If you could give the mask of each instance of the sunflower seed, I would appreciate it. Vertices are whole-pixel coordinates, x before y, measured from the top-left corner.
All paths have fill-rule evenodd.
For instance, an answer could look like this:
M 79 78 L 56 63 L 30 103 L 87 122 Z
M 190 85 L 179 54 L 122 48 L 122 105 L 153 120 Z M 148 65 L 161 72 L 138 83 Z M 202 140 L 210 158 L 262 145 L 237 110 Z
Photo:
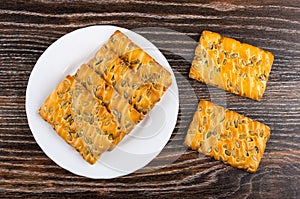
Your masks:
M 256 65 L 259 66 L 261 65 L 262 61 L 263 60 L 258 60 L 260 61 L 257 61 Z
M 203 142 L 201 141 L 197 141 L 196 144 L 197 148 L 202 148 Z
M 224 52 L 225 57 L 228 58 L 229 58 L 229 53 L 228 52 Z
M 139 63 L 138 67 L 136 69 L 137 72 L 142 66 L 142 63 Z
M 61 105 L 60 103 L 61 108 L 64 107 L 64 106 L 69 104 L 69 102 L 67 101 L 62 100 Z
M 121 82 L 121 86 L 124 87 L 126 84 L 126 80 L 124 80 Z
M 231 153 L 234 158 L 236 155 L 235 149 L 234 151 L 233 149 Z
M 249 135 L 254 136 L 256 135 L 255 131 L 251 130 L 248 131 Z
M 207 119 L 206 117 L 203 117 L 203 125 L 206 125 Z
M 94 119 L 91 117 L 89 121 L 89 124 L 92 125 L 94 124 Z
M 111 40 L 112 44 L 113 43 L 117 41 L 115 37 L 112 37 Z
M 229 56 L 233 59 L 238 57 L 238 53 L 232 53 L 232 54 Z
M 199 133 L 202 133 L 203 127 L 199 126 L 198 129 Z
M 91 89 L 93 90 L 93 94 L 96 96 L 97 89 L 94 87 Z
M 266 75 L 262 74 L 258 77 L 260 81 L 266 81 Z
M 95 63 L 95 66 L 100 65 L 98 64 L 102 63 L 103 60 L 102 59 L 98 61 Z
M 254 161 L 258 162 L 258 161 L 255 155 L 253 155 L 251 156 Z
M 249 156 L 249 154 L 247 150 L 245 153 L 245 154 L 248 158 Z
M 140 102 L 143 97 L 144 96 L 140 95 L 137 101 L 138 102 Z
M 253 145 L 249 145 L 248 150 L 250 151 L 254 150 L 254 146 Z
M 219 123 L 222 123 L 225 119 L 225 114 L 223 114 L 221 119 L 220 119 Z
M 132 88 L 135 89 L 139 86 L 136 84 L 132 84 Z
M 106 76 L 107 74 L 107 69 L 106 67 L 103 71 Z
M 72 135 L 69 133 L 68 132 L 67 138 L 70 142 L 72 139 Z
M 209 108 L 205 111 L 209 114 L 213 113 L 212 112 L 212 109 Z
M 259 150 L 257 146 L 255 146 L 254 149 L 256 152 L 257 155 L 259 152 Z
M 202 107 L 199 106 L 197 109 L 197 111 L 201 112 L 202 111 Z
M 217 154 L 219 151 L 219 150 L 216 146 L 214 149 Z
M 116 65 L 113 65 L 110 69 L 111 74 L 114 70 L 115 66 Z
M 238 128 L 238 120 L 234 120 L 234 124 L 235 128 Z
M 260 130 L 259 136 L 262 137 L 263 137 L 264 133 L 263 130 Z
M 90 78 L 91 77 L 87 77 L 87 83 L 88 85 L 92 85 Z
M 243 66 L 246 66 L 247 65 L 246 61 L 242 59 L 241 61 Z
M 69 117 L 71 117 L 71 114 L 65 114 L 63 118 L 64 120 L 68 120 Z
M 130 50 L 134 48 L 134 44 L 131 42 L 127 45 L 126 50 Z
M 251 57 L 250 60 L 251 64 L 253 64 L 257 61 L 257 57 L 255 56 Z
M 130 62 L 131 65 L 140 63 L 140 61 L 141 60 L 137 59 Z
M 85 135 L 84 137 L 84 141 L 87 145 L 89 141 L 87 137 Z
M 223 134 L 219 136 L 221 137 L 219 139 L 225 140 L 226 138 L 227 140 L 227 136 Z
M 82 130 L 78 132 L 78 137 L 82 137 L 83 135 L 83 130 Z
M 211 120 L 214 120 L 216 116 L 215 112 L 214 114 L 213 112 L 211 115 Z
M 228 78 L 227 83 L 227 87 L 230 88 L 232 87 L 232 84 L 230 80 Z
M 212 146 L 211 146 L 207 149 L 207 153 L 211 153 L 212 151 Z
M 245 134 L 240 134 L 239 137 L 239 139 L 244 139 L 248 136 Z
M 226 126 L 226 130 L 230 130 L 229 129 L 232 125 L 231 126 L 231 121 L 227 121 Z
M 206 139 L 210 139 L 208 138 L 213 134 L 211 133 L 213 132 L 209 131 L 206 136 Z
M 124 92 L 124 98 L 127 99 L 128 99 L 128 95 L 127 92 Z
M 232 155 L 231 154 L 231 152 L 227 150 L 225 150 L 225 154 L 228 156 Z
M 236 84 L 235 89 L 233 92 L 235 93 L 239 93 L 240 91 L 239 85 Z
M 128 129 L 133 125 L 131 123 L 127 123 L 125 126 L 126 129 Z

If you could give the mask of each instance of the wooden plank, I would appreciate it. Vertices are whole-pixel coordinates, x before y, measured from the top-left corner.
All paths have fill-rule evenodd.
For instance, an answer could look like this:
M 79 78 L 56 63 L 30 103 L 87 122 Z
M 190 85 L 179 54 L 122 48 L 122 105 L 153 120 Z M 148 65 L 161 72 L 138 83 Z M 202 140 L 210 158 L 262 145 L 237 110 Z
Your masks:
M 135 198 L 140 197 L 184 198 L 188 197 L 219 198 L 298 198 L 300 194 L 299 186 L 300 170 L 300 66 L 299 48 L 300 44 L 300 9 L 298 0 L 284 1 L 206 1 L 189 0 L 174 1 L 170 0 L 164 1 L 119 0 L 103 1 L 92 0 L 71 2 L 66 0 L 46 1 L 39 0 L 27 2 L 15 0 L 0 4 L 0 197 L 37 197 L 55 198 L 60 197 L 130 197 Z M 45 155 L 35 141 L 28 126 L 25 109 L 25 99 L 27 83 L 31 72 L 37 60 L 49 45 L 65 34 L 78 28 L 98 24 L 110 24 L 132 29 L 150 39 L 165 55 L 175 73 L 179 89 L 180 109 L 176 126 L 169 142 L 160 155 L 140 171 L 120 178 L 109 180 L 93 180 L 77 176 L 59 167 Z M 196 154 L 182 145 L 187 130 L 200 98 L 225 103 L 225 107 L 266 124 L 271 127 L 271 136 L 259 169 L 254 175 L 232 168 L 205 156 Z M 220 33 L 225 36 L 237 39 L 242 42 L 258 46 L 273 53 L 275 58 L 265 94 L 261 102 L 244 99 L 187 78 L 191 63 L 193 40 L 197 43 L 201 32 L 206 29 Z M 171 31 L 145 30 L 144 27 L 155 27 L 171 29 Z M 179 35 L 185 35 L 192 39 L 187 41 Z

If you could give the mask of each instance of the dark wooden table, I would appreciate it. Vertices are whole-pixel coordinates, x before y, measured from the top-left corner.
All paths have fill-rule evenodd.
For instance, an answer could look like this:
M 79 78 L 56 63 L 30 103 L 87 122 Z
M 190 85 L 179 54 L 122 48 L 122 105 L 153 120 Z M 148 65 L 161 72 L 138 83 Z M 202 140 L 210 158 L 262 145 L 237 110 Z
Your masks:
M 86 197 L 129 198 L 142 197 L 157 198 L 294 198 L 300 198 L 300 36 L 300 0 L 236 1 L 186 1 L 129 0 L 121 1 L 117 0 L 107 1 L 85 0 L 81 1 L 45 0 L 21 1 L 1 1 L 0 6 L 0 153 L 0 197 Z M 154 43 L 163 53 L 169 62 L 176 76 L 179 88 L 180 107 L 177 124 L 170 140 L 159 156 L 144 168 L 127 176 L 108 180 L 95 180 L 77 176 L 61 168 L 45 155 L 34 139 L 28 125 L 25 109 L 25 98 L 27 83 L 31 72 L 37 60 L 49 45 L 65 34 L 79 28 L 103 24 L 115 25 L 136 31 Z M 228 108 L 269 125 L 271 129 L 271 136 L 258 171 L 252 174 L 236 169 L 187 149 L 182 143 L 197 103 L 201 99 L 224 102 Z M 275 59 L 266 91 L 262 101 L 258 102 L 230 94 L 187 78 L 195 45 L 202 31 L 207 29 L 211 30 L 270 51 L 275 55 Z

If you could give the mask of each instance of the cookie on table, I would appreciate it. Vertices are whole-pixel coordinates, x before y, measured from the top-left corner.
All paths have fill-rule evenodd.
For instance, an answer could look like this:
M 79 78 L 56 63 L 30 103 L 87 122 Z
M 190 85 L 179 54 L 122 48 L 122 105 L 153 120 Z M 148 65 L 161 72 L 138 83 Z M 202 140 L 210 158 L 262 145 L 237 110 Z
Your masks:
M 190 70 L 189 77 L 204 83 L 218 87 L 235 94 L 247 97 L 258 101 L 261 100 L 266 88 L 266 84 L 268 80 L 274 58 L 273 54 L 269 52 L 248 44 L 242 43 L 236 40 L 226 37 L 221 36 L 220 34 L 208 31 L 203 31 L 195 51 L 195 55 Z
M 207 101 L 203 100 L 199 102 L 199 103 L 187 133 L 184 144 L 193 150 L 197 151 L 206 155 L 222 161 L 234 167 L 246 170 L 246 171 L 251 173 L 256 172 L 266 147 L 266 143 L 270 136 L 270 128 L 266 125 L 224 108 Z

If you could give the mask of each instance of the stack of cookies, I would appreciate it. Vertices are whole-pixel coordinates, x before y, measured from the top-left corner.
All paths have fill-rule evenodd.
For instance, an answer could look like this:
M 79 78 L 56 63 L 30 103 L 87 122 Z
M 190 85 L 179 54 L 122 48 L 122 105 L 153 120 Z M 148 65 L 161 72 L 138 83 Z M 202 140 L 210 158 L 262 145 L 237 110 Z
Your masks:
M 131 41 L 126 35 L 117 30 L 102 47 L 97 52 L 93 58 L 87 63 L 80 66 L 75 75 L 66 77 L 48 97 L 39 109 L 40 116 L 49 123 L 58 134 L 69 144 L 80 153 L 83 158 L 91 164 L 95 163 L 105 151 L 112 150 L 149 112 L 164 94 L 172 82 L 172 78 L 169 72 L 138 46 Z

